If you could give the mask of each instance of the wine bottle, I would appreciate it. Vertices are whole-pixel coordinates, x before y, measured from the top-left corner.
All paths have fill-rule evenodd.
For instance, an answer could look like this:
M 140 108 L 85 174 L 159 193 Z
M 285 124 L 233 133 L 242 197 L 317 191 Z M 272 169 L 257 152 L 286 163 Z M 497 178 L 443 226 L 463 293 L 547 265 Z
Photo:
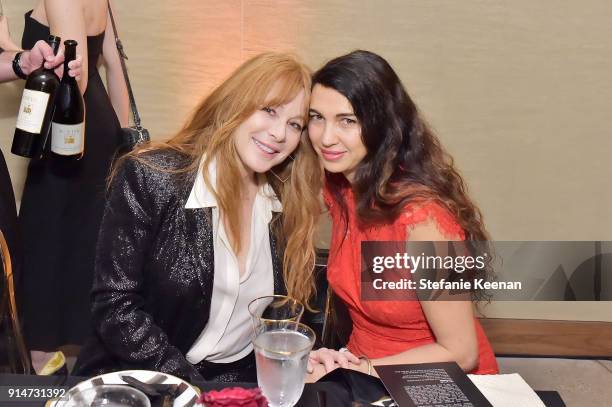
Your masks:
M 51 156 L 53 160 L 72 161 L 80 159 L 83 155 L 84 151 L 84 140 L 85 136 L 84 125 L 84 115 L 85 111 L 83 98 L 80 92 L 76 79 L 68 75 L 68 64 L 76 58 L 76 52 L 77 42 L 73 40 L 64 41 L 65 49 L 64 75 L 61 81 L 55 97 L 55 107 L 53 117 L 51 123 Z
M 42 66 L 30 73 L 26 81 L 19 110 L 11 151 L 14 154 L 30 158 L 41 155 L 48 135 L 53 105 L 53 99 L 60 82 L 53 69 L 46 69 L 43 62 Z M 50 35 L 47 42 L 52 48 L 56 55 L 62 38 Z

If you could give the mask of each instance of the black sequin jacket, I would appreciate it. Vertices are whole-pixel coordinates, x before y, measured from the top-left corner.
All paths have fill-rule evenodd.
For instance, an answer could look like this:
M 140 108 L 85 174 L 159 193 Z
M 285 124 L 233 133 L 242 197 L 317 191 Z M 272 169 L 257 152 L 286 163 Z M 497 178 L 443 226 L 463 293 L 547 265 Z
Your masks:
M 186 160 L 180 153 L 166 151 L 144 153 L 145 163 L 132 158 L 124 161 L 113 178 L 107 200 L 98 241 L 92 297 L 92 314 L 94 333 L 81 351 L 73 374 L 86 376 L 124 369 L 144 369 L 165 372 L 191 381 L 204 380 L 196 368 L 184 357 L 208 322 L 213 287 L 214 263 L 211 208 L 186 209 L 185 206 L 195 179 L 195 172 L 179 174 L 165 171 L 184 167 Z M 282 250 L 273 232 L 282 222 L 281 213 L 274 213 L 270 225 L 270 239 L 273 263 L 275 293 L 282 294 L 286 292 L 282 275 Z

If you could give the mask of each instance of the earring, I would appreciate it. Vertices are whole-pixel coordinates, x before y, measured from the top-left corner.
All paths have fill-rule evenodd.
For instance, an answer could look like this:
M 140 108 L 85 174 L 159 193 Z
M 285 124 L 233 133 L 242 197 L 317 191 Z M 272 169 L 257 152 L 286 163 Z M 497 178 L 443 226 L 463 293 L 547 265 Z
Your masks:
M 279 175 L 275 173 L 273 169 L 270 169 L 270 172 L 282 183 L 284 183 L 290 178 L 291 174 L 290 172 L 284 179 L 279 176 Z M 295 161 L 295 159 L 291 153 L 288 157 L 291 161 Z

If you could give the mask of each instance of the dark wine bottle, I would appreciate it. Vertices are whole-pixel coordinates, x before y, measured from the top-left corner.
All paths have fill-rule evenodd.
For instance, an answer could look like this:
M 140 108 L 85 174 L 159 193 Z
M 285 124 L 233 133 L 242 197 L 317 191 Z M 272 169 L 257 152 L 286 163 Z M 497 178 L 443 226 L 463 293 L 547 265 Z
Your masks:
M 11 150 L 14 154 L 29 158 L 41 156 L 49 132 L 50 120 L 52 113 L 55 92 L 59 86 L 60 81 L 53 69 L 46 69 L 43 62 L 42 66 L 29 74 L 22 97 Z M 48 42 L 51 47 L 56 55 L 62 38 L 55 36 L 49 36 Z
M 83 156 L 85 135 L 84 124 L 84 115 L 85 111 L 83 98 L 80 92 L 76 79 L 68 75 L 68 64 L 76 58 L 76 52 L 77 42 L 73 40 L 67 40 L 64 42 L 65 48 L 64 74 L 55 97 L 55 107 L 53 117 L 51 123 L 51 156 L 53 160 L 70 161 L 78 160 Z

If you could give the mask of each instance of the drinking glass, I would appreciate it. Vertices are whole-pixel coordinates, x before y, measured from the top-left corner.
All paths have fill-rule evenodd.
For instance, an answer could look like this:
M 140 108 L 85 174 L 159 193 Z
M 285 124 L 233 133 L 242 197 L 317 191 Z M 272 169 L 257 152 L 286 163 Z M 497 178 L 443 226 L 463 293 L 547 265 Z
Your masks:
M 248 309 L 251 314 L 254 330 L 264 321 L 287 321 L 299 322 L 304 312 L 304 306 L 298 301 L 290 297 L 281 295 L 271 295 L 257 298 L 249 303 Z
M 69 399 L 57 405 L 64 407 L 80 407 L 84 406 L 99 407 L 151 407 L 150 401 L 144 393 L 132 387 L 125 385 L 118 385 L 104 384 L 68 393 Z
M 255 353 L 258 384 L 269 403 L 270 407 L 291 407 L 297 403 L 302 393 L 304 386 L 304 382 L 309 354 L 315 342 L 315 334 L 313 330 L 305 325 L 294 321 L 262 321 L 255 329 L 256 336 L 253 342 Z

